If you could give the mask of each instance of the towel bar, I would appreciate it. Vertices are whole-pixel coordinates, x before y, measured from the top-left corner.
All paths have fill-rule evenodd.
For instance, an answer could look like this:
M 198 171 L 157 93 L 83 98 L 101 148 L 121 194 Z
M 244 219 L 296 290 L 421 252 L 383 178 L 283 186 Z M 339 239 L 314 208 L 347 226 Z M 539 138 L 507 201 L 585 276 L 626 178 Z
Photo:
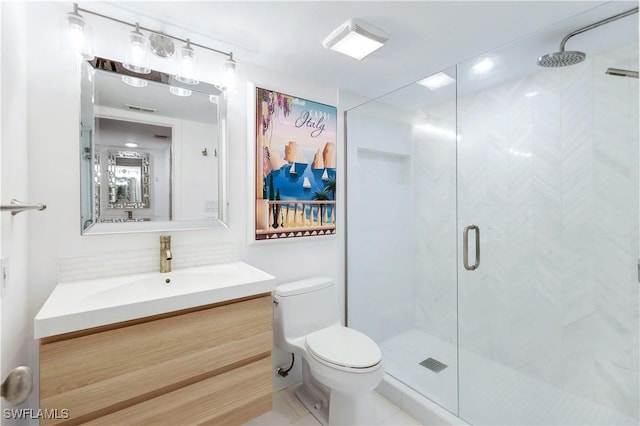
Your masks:
M 39 204 L 29 204 L 21 202 L 15 199 L 11 199 L 10 205 L 0 205 L 0 211 L 10 211 L 12 216 L 24 211 L 31 210 L 37 210 L 41 211 L 46 209 L 46 205 L 41 203 Z

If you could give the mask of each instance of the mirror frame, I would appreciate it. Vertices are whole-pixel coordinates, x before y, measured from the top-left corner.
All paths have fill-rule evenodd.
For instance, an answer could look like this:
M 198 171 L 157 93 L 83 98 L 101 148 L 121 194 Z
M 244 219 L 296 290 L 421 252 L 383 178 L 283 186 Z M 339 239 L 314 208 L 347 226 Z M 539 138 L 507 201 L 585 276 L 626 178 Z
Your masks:
M 109 194 L 108 207 L 111 209 L 139 209 L 148 207 L 151 201 L 150 197 L 149 154 L 130 150 L 109 150 L 107 164 L 109 188 Z M 141 201 L 137 202 L 118 202 L 116 193 L 112 202 L 111 195 L 112 188 L 117 188 L 117 173 L 118 159 L 129 159 L 140 160 L 140 170 L 141 178 L 140 183 Z
M 197 85 L 189 85 L 179 82 L 171 75 L 155 70 L 146 75 L 132 73 L 124 69 L 121 63 L 114 60 L 96 57 L 93 61 L 83 61 L 80 76 L 80 136 L 79 141 L 80 163 L 80 235 L 97 235 L 127 233 L 210 229 L 228 228 L 228 156 L 228 137 L 226 89 L 210 84 L 201 82 Z M 100 213 L 100 181 L 96 164 L 100 161 L 100 154 L 95 148 L 95 134 L 92 130 L 96 117 L 105 117 L 103 113 L 96 112 L 94 103 L 95 81 L 93 77 L 97 71 L 131 76 L 164 84 L 179 87 L 204 94 L 217 96 L 219 142 L 217 155 L 218 161 L 218 219 L 155 221 L 99 221 Z M 90 176 L 87 182 L 83 182 L 82 164 L 88 157 L 91 163 L 88 167 Z M 82 122 L 89 107 L 92 122 L 89 133 Z M 90 219 L 83 219 L 83 205 L 90 211 Z M 90 147 L 86 147 L 86 141 L 82 139 L 85 133 L 90 135 Z M 93 66 L 107 63 L 111 64 L 111 68 Z M 90 87 L 91 93 L 81 93 Z M 89 76 L 89 83 L 85 82 L 85 75 Z M 175 153 L 170 156 L 174 162 Z M 139 122 L 154 123 L 150 120 Z M 171 179 L 173 184 L 173 166 Z M 173 205 L 173 194 L 170 201 Z

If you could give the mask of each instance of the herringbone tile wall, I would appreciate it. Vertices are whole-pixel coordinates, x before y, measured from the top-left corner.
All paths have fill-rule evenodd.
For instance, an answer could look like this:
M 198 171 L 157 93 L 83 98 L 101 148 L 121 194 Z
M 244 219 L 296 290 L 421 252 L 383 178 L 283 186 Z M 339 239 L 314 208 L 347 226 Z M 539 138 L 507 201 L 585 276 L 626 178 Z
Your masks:
M 638 80 L 605 75 L 607 67 L 638 69 L 638 44 L 591 56 L 584 63 L 571 67 L 547 70 L 475 93 L 470 90 L 473 82 L 459 72 L 458 91 L 468 93 L 457 100 L 457 120 L 459 139 L 457 148 L 458 242 L 464 225 L 477 223 L 482 232 L 482 265 L 475 273 L 459 268 L 458 293 L 452 289 L 451 271 L 456 269 L 456 242 L 451 236 L 455 226 L 456 148 L 453 135 L 420 135 L 414 138 L 413 157 L 416 200 L 416 240 L 429 243 L 418 245 L 417 277 L 429 277 L 416 283 L 415 321 L 418 328 L 455 343 L 457 325 L 461 347 L 502 363 L 518 371 L 631 416 L 638 417 L 638 281 L 636 263 L 639 256 L 639 219 Z M 429 125 L 440 128 L 452 128 L 451 104 L 431 108 Z M 460 375 L 465 375 L 465 358 L 460 359 Z

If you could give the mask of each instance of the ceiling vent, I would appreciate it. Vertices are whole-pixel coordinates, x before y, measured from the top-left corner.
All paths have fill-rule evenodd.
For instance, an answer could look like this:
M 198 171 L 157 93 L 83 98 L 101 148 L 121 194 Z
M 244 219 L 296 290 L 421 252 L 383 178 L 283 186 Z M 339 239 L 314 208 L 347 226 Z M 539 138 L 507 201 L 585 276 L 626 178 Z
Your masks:
M 129 110 L 141 112 L 151 113 L 155 113 L 157 110 L 157 109 L 139 106 L 136 105 L 126 104 Z

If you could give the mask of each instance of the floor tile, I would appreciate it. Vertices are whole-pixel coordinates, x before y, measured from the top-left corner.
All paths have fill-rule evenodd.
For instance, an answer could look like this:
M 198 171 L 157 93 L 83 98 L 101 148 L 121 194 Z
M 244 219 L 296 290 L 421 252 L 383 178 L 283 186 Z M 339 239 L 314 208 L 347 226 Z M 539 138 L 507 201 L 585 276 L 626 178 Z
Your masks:
M 409 415 L 402 411 L 397 411 L 394 415 L 383 422 L 382 425 L 394 425 L 398 426 L 403 425 L 421 425 L 421 423 L 417 420 Z
M 295 389 L 300 385 L 298 384 L 274 393 L 273 400 L 273 410 L 258 417 L 244 424 L 244 426 L 260 426 L 303 425 L 312 425 L 316 426 L 321 425 L 297 398 L 294 393 Z M 420 425 L 418 421 L 404 412 L 397 406 L 376 392 L 375 395 L 376 417 L 379 425 Z
M 381 424 L 386 420 L 390 418 L 401 409 L 389 401 L 377 392 L 374 392 L 375 397 L 376 417 L 379 424 Z
M 317 426 L 321 425 L 315 417 L 310 413 L 308 413 L 308 414 L 296 420 L 291 423 L 293 425 L 312 425 Z

